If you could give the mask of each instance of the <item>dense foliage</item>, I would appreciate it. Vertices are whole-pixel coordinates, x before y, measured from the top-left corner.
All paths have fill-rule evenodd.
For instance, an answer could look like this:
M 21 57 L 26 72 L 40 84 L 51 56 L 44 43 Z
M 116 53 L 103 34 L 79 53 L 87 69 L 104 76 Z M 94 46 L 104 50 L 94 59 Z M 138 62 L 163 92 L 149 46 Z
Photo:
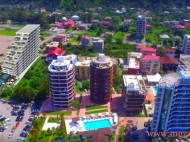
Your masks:
M 139 6 L 144 6 L 148 7 L 155 6 L 155 7 L 159 4 L 164 4 L 162 5 L 171 4 L 169 5 L 174 4 L 181 6 L 183 6 L 189 4 L 189 0 L 185 0 L 181 1 L 177 0 L 143 0 L 139 1 L 129 0 L 79 0 L 81 1 L 75 0 L 33 0 L 33 4 L 39 6 L 56 7 L 62 8 L 63 7 L 73 8 L 78 7 L 83 7 L 84 9 L 84 5 L 90 6 L 95 5 L 113 6 L 115 6 L 124 4 L 128 5 Z M 32 2 L 29 0 L 8 0 L 10 1 L 5 0 L 1 0 L 1 4 L 27 4 Z
M 25 75 L 19 83 L 19 84 L 15 86 L 14 91 L 14 95 L 15 95 L 14 99 L 19 102 L 28 102 L 33 100 L 40 101 L 44 100 L 49 94 L 49 83 L 47 75 L 48 75 L 47 71 L 47 67 L 44 61 L 40 58 L 32 65 L 32 66 Z

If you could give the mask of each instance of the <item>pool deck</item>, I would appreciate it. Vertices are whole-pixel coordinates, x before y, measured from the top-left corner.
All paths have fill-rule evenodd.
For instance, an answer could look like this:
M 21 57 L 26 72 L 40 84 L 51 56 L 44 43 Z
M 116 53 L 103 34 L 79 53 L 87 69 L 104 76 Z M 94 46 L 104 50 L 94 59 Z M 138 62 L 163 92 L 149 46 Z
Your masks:
M 111 127 L 113 126 L 117 126 L 118 124 L 118 122 L 114 124 L 113 122 L 113 118 L 111 116 L 107 116 L 99 117 L 97 116 L 93 118 L 89 116 L 90 117 L 88 117 L 84 119 L 80 118 L 80 120 L 76 122 L 72 122 L 72 119 L 65 119 L 65 122 L 67 134 L 70 134 L 71 132 L 74 133 L 86 131 L 90 131 L 88 130 L 86 130 L 84 124 L 86 122 L 90 122 L 102 120 L 108 119 L 111 125 Z M 93 130 L 102 129 L 100 128 L 96 128 L 98 129 L 91 129 Z M 102 128 L 106 128 L 107 127 L 102 127 Z

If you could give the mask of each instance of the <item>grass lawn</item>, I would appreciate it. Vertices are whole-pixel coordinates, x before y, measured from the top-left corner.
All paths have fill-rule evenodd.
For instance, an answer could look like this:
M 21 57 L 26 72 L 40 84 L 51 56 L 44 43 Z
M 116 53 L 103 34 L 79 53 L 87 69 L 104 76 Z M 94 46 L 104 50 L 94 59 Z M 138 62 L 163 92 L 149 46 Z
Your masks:
M 99 109 L 107 109 L 109 107 L 105 106 L 87 106 L 86 109 L 86 111 Z
M 40 33 L 40 36 L 47 37 L 52 35 L 49 33 Z
M 4 30 L 0 30 L 0 35 L 9 36 L 15 36 L 17 34 L 14 32 L 18 31 L 14 29 L 2 29 Z
M 86 115 L 99 113 L 108 112 L 108 109 L 100 109 L 102 110 L 89 111 L 88 111 L 85 113 Z
M 76 35 L 80 35 L 85 36 L 96 37 L 97 36 L 97 32 L 93 31 L 86 31 L 84 32 L 74 34 Z
M 80 86 L 82 86 L 81 82 L 78 82 L 77 80 L 76 87 L 76 91 L 77 93 L 81 93 L 82 89 L 82 87 Z
M 67 115 L 71 115 L 71 111 L 47 111 L 46 114 L 49 115 L 61 115 L 62 114 Z
M 76 38 L 72 38 L 67 42 L 72 43 L 78 43 L 78 42 Z
M 48 122 L 53 123 L 58 123 L 60 119 L 61 118 L 51 118 L 51 116 L 48 120 Z
M 120 31 L 119 31 L 115 33 L 113 37 L 115 40 L 119 38 L 123 38 L 122 39 L 124 38 L 124 33 Z

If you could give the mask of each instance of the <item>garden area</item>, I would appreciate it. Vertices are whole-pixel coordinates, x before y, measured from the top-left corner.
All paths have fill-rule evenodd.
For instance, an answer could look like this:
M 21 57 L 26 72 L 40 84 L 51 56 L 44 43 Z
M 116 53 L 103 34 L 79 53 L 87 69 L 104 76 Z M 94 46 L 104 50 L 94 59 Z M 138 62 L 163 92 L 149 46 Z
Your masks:
M 15 36 L 16 35 L 16 31 L 17 31 L 19 30 L 11 29 L 0 29 L 0 35 L 5 36 Z
M 121 43 L 121 44 L 116 43 L 112 42 L 108 43 L 107 42 L 104 49 L 104 53 L 109 56 L 117 58 L 126 58 L 128 53 L 130 52 L 134 52 L 135 50 L 135 45 Z
M 70 116 L 72 112 L 70 111 L 46 111 L 46 115 L 61 115 L 61 114 L 65 115 L 69 115 Z
M 108 112 L 108 107 L 106 106 L 86 106 L 86 114 L 85 112 L 86 115 L 99 113 Z
M 61 118 L 55 118 L 49 117 L 48 122 L 51 123 L 58 123 L 60 119 Z

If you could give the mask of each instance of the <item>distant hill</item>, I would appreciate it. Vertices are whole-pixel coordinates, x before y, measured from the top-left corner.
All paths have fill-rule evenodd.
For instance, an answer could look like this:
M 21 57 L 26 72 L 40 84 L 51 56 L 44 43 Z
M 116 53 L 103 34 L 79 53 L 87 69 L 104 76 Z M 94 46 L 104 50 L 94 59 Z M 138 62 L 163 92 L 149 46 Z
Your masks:
M 112 7 L 124 5 L 124 6 L 147 7 L 151 8 L 152 6 L 156 8 L 159 5 L 157 4 L 165 6 L 167 5 L 172 6 L 180 6 L 178 7 L 185 6 L 189 6 L 189 0 L 150 0 L 0 0 L 0 4 L 8 4 L 12 5 L 17 4 L 27 4 L 32 3 L 36 6 L 42 6 L 48 8 L 56 8 L 54 9 L 69 7 L 69 9 L 73 9 L 77 7 L 78 8 L 82 7 L 84 8 L 85 6 L 89 8 L 90 7 L 99 6 Z

